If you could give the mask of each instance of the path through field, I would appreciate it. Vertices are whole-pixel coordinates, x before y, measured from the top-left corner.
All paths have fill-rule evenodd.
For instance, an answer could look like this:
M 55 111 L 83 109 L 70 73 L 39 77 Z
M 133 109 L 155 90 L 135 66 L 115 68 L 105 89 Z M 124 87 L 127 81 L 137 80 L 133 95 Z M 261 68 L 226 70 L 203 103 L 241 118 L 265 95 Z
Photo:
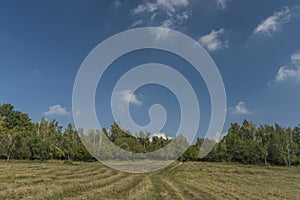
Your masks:
M 10 162 L 0 161 L 0 199 L 112 199 L 190 199 L 300 199 L 300 167 L 273 167 L 255 166 L 231 164 L 209 163 L 195 163 L 191 162 L 185 163 L 175 163 L 163 170 L 146 174 L 130 174 L 110 169 L 99 163 L 80 163 L 66 164 L 62 162 L 55 161 L 51 162 L 34 162 L 14 161 Z

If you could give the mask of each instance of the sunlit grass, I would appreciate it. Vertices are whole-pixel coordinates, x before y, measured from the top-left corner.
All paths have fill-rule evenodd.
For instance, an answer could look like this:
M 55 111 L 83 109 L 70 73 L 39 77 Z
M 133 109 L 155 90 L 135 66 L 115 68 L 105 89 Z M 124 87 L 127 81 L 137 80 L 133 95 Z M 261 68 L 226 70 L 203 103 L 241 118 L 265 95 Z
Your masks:
M 194 162 L 182 163 L 177 162 L 162 170 L 145 174 L 131 174 L 114 170 L 96 162 L 86 163 L 80 162 L 70 163 L 66 163 L 59 161 L 37 162 L 15 161 L 6 162 L 0 160 L 0 199 L 83 199 L 298 199 L 300 195 L 300 167 L 273 167 L 220 163 L 198 163 Z

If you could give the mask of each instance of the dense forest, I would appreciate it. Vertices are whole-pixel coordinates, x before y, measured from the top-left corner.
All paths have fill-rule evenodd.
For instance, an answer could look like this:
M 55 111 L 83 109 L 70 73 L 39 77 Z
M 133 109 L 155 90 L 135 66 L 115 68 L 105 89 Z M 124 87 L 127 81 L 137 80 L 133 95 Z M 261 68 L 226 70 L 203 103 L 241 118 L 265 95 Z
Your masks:
M 194 145 L 190 146 L 186 152 L 178 159 L 181 161 L 199 161 L 222 162 L 238 162 L 246 164 L 285 165 L 300 165 L 300 126 L 293 128 L 284 128 L 277 124 L 273 125 L 263 125 L 257 126 L 245 120 L 242 125 L 235 123 L 231 124 L 227 135 L 218 142 L 208 156 L 202 159 L 199 158 L 199 151 L 204 139 L 198 138 Z M 12 105 L 8 104 L 4 104 L 0 106 L 0 159 L 7 159 L 47 160 L 52 159 L 82 161 L 92 161 L 96 160 L 87 150 L 81 141 L 79 136 L 80 132 L 76 131 L 70 123 L 64 130 L 56 120 L 48 121 L 43 119 L 39 122 L 32 122 L 28 115 L 14 109 Z M 137 134 L 140 137 L 136 137 L 128 131 L 124 131 L 117 123 L 114 123 L 109 130 L 103 129 L 101 130 L 108 139 L 125 150 L 137 153 L 150 152 L 160 149 L 170 143 L 171 139 L 165 139 L 157 136 L 150 138 L 150 133 L 141 132 Z

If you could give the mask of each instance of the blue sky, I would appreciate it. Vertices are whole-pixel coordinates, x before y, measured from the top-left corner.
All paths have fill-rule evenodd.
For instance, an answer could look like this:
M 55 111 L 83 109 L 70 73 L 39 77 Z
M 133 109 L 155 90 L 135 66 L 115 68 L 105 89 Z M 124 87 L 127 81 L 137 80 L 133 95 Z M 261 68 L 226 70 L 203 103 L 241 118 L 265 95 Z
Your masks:
M 184 33 L 201 43 L 213 58 L 221 73 L 226 88 L 228 109 L 224 131 L 228 128 L 231 122 L 240 122 L 244 119 L 248 119 L 256 124 L 270 124 L 279 123 L 286 127 L 298 125 L 300 121 L 300 38 L 300 0 L 255 0 L 249 1 L 227 0 L 153 0 L 135 1 L 131 0 L 105 1 L 11 1 L 0 1 L 0 103 L 11 103 L 17 109 L 29 114 L 34 121 L 38 121 L 42 116 L 48 119 L 56 118 L 64 125 L 72 121 L 72 91 L 76 73 L 84 59 L 93 48 L 109 37 L 132 28 L 151 26 L 167 27 Z M 197 96 L 200 100 L 201 116 L 199 135 L 204 133 L 210 118 L 210 101 L 205 84 L 200 76 L 195 75 L 188 63 L 169 53 L 156 50 L 145 50 L 130 53 L 117 59 L 106 72 L 106 76 L 99 83 L 96 98 L 97 113 L 102 125 L 108 127 L 113 121 L 110 109 L 110 96 L 113 86 L 120 76 L 131 68 L 140 64 L 151 62 L 163 63 L 173 67 L 187 77 L 197 92 Z M 164 105 L 169 117 L 163 131 L 170 135 L 176 131 L 180 117 L 178 102 L 167 89 L 156 85 L 146 85 L 135 92 L 131 108 L 133 118 L 140 124 L 146 124 L 149 120 L 147 113 L 150 106 L 156 102 Z M 126 98 L 129 94 L 125 92 L 122 97 Z

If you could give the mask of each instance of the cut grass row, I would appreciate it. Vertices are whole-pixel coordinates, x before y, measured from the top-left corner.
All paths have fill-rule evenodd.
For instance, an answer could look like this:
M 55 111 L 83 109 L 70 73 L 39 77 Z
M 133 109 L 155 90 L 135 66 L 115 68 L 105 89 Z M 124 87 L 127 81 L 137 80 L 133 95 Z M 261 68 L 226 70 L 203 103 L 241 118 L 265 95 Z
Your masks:
M 68 164 L 58 161 L 44 162 L 0 161 L 0 199 L 108 199 L 219 199 L 299 199 L 300 195 L 300 167 L 272 167 L 245 165 L 218 163 L 181 163 L 177 162 L 162 170 L 145 174 L 131 174 L 114 170 L 107 167 L 99 163 L 80 163 Z

